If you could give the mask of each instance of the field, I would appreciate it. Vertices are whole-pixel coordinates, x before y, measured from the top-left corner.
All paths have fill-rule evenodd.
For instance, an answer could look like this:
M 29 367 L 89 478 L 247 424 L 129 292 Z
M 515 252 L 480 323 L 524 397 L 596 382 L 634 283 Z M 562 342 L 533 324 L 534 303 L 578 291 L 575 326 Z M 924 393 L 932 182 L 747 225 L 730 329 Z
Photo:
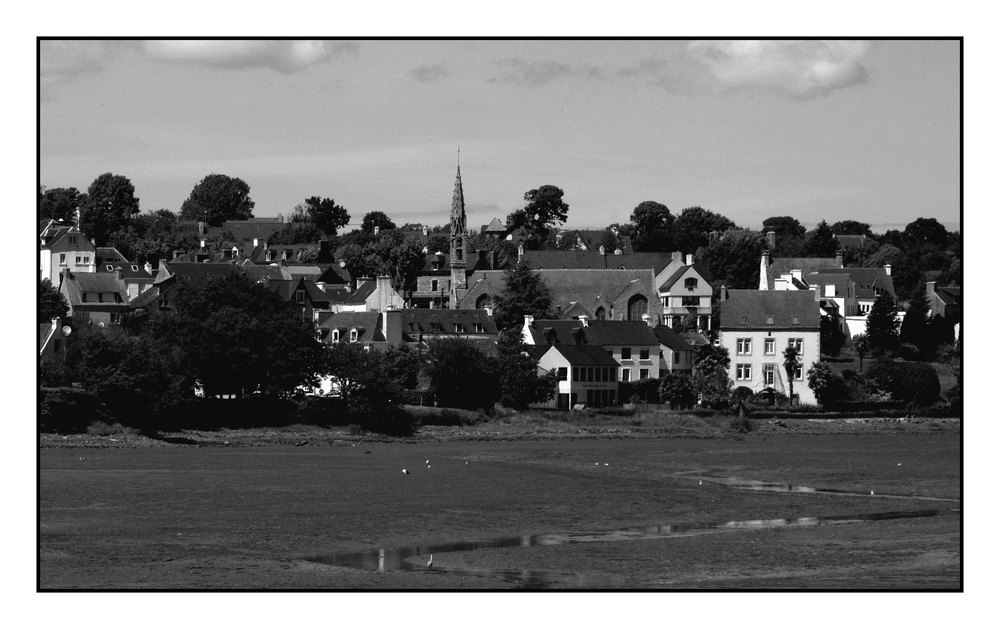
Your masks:
M 410 442 L 383 441 L 319 432 L 249 437 L 243 433 L 194 435 L 152 447 L 119 436 L 83 441 L 44 435 L 39 453 L 39 589 L 268 589 L 318 590 L 579 588 L 584 589 L 961 589 L 961 436 L 956 422 L 929 429 L 796 431 L 796 426 L 722 438 L 670 438 L 613 434 L 588 438 L 477 439 L 456 429 L 431 431 Z M 734 478 L 838 491 L 769 491 L 746 489 Z M 380 547 L 384 570 L 377 570 Z

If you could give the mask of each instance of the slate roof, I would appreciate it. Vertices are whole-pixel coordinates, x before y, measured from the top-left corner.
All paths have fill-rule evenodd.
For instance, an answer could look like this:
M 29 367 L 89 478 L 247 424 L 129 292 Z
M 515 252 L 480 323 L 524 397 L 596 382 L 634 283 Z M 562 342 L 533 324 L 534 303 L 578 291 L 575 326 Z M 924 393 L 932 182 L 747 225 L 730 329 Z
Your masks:
M 709 339 L 705 335 L 695 332 L 680 332 L 679 335 L 694 348 L 696 348 L 701 345 L 705 345 L 710 343 Z
M 800 270 L 804 276 L 813 272 L 818 272 L 827 269 L 836 268 L 837 261 L 836 258 L 772 258 L 766 272 L 767 286 L 768 290 L 773 290 L 775 278 L 788 274 L 793 270 Z
M 482 226 L 480 234 L 493 233 L 506 233 L 507 226 L 499 220 L 501 219 L 495 217 L 488 225 Z
M 97 272 L 107 274 L 115 273 L 116 271 L 121 270 L 123 280 L 152 280 L 154 275 L 146 270 L 143 265 L 134 264 L 126 262 L 125 263 L 103 264 L 97 266 Z M 110 265 L 112 267 L 110 271 L 106 268 Z
M 962 302 L 961 299 L 961 287 L 957 286 L 949 286 L 945 287 L 935 287 L 935 292 L 945 305 L 955 305 L 960 306 Z
M 603 255 L 598 251 L 582 251 L 539 250 L 535 251 L 525 251 L 521 259 L 534 270 L 564 269 L 653 269 L 655 275 L 672 261 L 671 254 L 662 252 L 642 252 L 625 255 L 615 255 L 611 252 L 607 252 Z
M 664 325 L 658 325 L 653 328 L 653 331 L 660 344 L 670 348 L 674 351 L 693 351 L 694 347 L 677 332 L 668 326 Z
M 498 333 L 495 321 L 485 310 L 467 309 L 401 309 L 403 339 L 409 341 L 416 341 L 420 335 L 458 335 L 477 334 L 494 335 Z M 455 332 L 455 323 L 461 323 L 465 328 L 464 332 Z M 483 332 L 475 332 L 477 323 L 483 327 Z
M 170 262 L 166 264 L 167 272 L 176 276 L 179 283 L 187 287 L 200 287 L 212 280 L 235 274 L 247 277 L 253 281 L 259 280 L 264 274 L 268 273 L 267 267 L 257 267 L 249 265 L 239 267 L 230 263 Z
M 869 239 L 863 235 L 833 235 L 838 242 L 838 245 L 842 248 L 860 248 L 864 246 Z
M 887 273 L 884 267 L 851 267 L 847 268 L 824 268 L 819 271 L 824 274 L 847 274 L 856 286 L 856 296 L 861 299 L 874 299 L 877 290 L 886 291 L 894 300 L 896 296 L 891 275 Z
M 711 279 L 711 275 L 706 265 L 700 263 L 696 263 L 692 265 L 684 265 L 680 267 L 665 280 L 659 288 L 660 293 L 669 291 L 682 275 L 690 269 L 694 269 L 698 274 L 706 283 L 710 284 Z
M 825 287 L 832 284 L 835 289 L 833 297 L 846 297 L 849 291 L 850 285 L 852 281 L 849 274 L 839 273 L 825 273 L 814 272 L 805 277 L 810 286 L 819 286 L 821 290 L 821 295 L 825 297 Z
M 544 351 L 539 358 L 550 351 L 555 351 L 559 353 L 572 365 L 620 367 L 619 363 L 605 350 L 601 346 L 593 345 L 557 344 L 550 346 L 543 346 Z
M 272 240 L 275 234 L 288 228 L 292 224 L 270 219 L 253 219 L 249 220 L 238 220 L 224 221 L 219 233 L 229 232 L 235 241 L 252 243 L 253 239 Z
M 330 300 L 324 291 L 321 291 L 316 284 L 300 277 L 296 279 L 282 280 L 268 280 L 267 287 L 271 290 L 275 292 L 286 301 L 294 301 L 295 291 L 300 288 L 304 289 L 310 301 L 315 305 L 321 306 L 326 306 Z
M 649 326 L 641 321 L 616 321 L 600 320 L 590 322 L 585 328 L 580 320 L 545 320 L 535 319 L 529 330 L 535 345 L 568 344 L 578 344 L 603 346 L 658 345 L 659 341 Z
M 340 330 L 340 342 L 350 342 L 350 329 L 356 329 L 358 333 L 357 342 L 385 342 L 385 338 L 382 332 L 381 314 L 377 312 L 349 312 L 327 313 L 319 313 L 317 327 L 323 331 L 322 340 L 329 343 L 332 339 L 332 330 L 336 329 Z
M 739 290 L 728 290 L 728 299 L 721 303 L 720 328 L 733 330 L 746 329 L 760 330 L 771 329 L 791 329 L 818 330 L 820 326 L 820 316 L 814 291 L 781 290 L 777 291 Z M 767 317 L 773 317 L 773 323 L 767 323 Z M 799 322 L 795 323 L 796 316 Z
M 128 259 L 114 247 L 95 247 L 95 261 L 99 268 L 107 264 L 129 264 Z
M 50 323 L 39 324 L 39 343 L 38 347 L 40 352 L 44 348 L 47 341 L 54 331 L 54 326 Z

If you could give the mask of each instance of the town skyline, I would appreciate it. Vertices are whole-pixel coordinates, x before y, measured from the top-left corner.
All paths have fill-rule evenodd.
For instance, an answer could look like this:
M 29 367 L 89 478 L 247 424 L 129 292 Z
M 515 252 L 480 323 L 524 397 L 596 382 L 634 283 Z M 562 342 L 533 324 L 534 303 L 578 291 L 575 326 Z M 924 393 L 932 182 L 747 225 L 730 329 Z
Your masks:
M 459 146 L 470 226 L 475 228 L 522 206 L 522 193 L 545 184 L 561 186 L 570 209 L 567 228 L 596 228 L 627 220 L 632 209 L 645 199 L 664 203 L 674 212 L 696 205 L 730 217 L 738 225 L 756 229 L 767 216 L 792 215 L 807 226 L 848 217 L 872 223 L 873 229 L 899 229 L 918 217 L 934 217 L 954 231 L 960 219 L 959 126 L 959 42 L 955 40 L 712 41 L 662 40 L 218 40 L 44 40 L 40 42 L 40 185 L 84 190 L 103 171 L 124 175 L 133 182 L 143 211 L 178 210 L 196 183 L 211 172 L 239 177 L 250 185 L 255 217 L 286 216 L 309 195 L 332 197 L 349 210 L 354 224 L 368 211 L 383 211 L 399 223 L 444 224 Z

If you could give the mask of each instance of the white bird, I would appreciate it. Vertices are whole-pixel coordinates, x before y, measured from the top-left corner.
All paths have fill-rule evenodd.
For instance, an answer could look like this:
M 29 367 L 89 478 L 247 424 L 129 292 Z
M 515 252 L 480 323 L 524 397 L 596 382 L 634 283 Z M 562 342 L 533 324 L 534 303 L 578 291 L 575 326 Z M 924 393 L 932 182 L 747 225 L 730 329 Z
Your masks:
M 699 480 L 699 485 L 702 485 L 702 480 Z
M 875 495 L 873 490 L 871 490 L 870 493 L 870 495 Z
M 427 562 L 426 566 L 429 568 L 432 566 L 433 560 L 433 554 L 431 554 Z
M 901 461 L 900 463 L 897 463 L 897 466 L 901 466 L 902 465 Z
M 428 458 L 425 462 L 425 464 L 429 465 L 430 463 Z
M 604 466 L 609 466 L 609 465 L 608 463 L 604 463 Z
M 427 468 L 429 469 L 431 467 L 428 463 Z
M 467 461 L 465 461 L 465 465 L 468 466 L 469 464 L 469 462 Z
M 406 469 L 404 468 L 401 470 L 402 474 L 407 475 L 411 473 Z

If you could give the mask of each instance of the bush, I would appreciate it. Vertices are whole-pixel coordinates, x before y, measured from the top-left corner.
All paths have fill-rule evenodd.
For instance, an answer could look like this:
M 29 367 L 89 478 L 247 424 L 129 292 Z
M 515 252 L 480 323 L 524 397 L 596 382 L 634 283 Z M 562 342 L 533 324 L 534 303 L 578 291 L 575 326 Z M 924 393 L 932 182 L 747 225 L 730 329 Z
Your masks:
M 139 432 L 137 429 L 124 426 L 118 422 L 110 425 L 102 421 L 98 421 L 88 425 L 86 432 L 90 435 L 106 435 L 129 434 L 136 434 Z
M 39 432 L 64 434 L 85 432 L 90 425 L 97 422 L 114 422 L 114 418 L 96 395 L 81 389 L 62 387 L 64 388 L 44 389 L 40 390 L 38 428 Z
M 731 395 L 731 401 L 733 404 L 737 404 L 742 401 L 745 402 L 754 396 L 754 392 L 749 387 L 743 386 L 738 386 L 733 391 Z
M 940 397 L 940 383 L 934 368 L 926 363 L 916 362 L 897 362 L 881 358 L 870 365 L 866 372 L 871 388 L 888 393 L 892 399 L 920 407 L 934 404 Z
M 757 423 L 749 417 L 743 416 L 745 417 L 734 417 L 728 424 L 728 428 L 733 431 L 743 434 L 755 431 L 758 427 Z
M 784 406 L 788 406 L 788 396 L 770 387 L 754 394 L 750 399 L 750 404 L 756 407 L 773 406 L 779 405 Z
M 657 404 L 661 402 L 660 393 L 661 380 L 656 378 L 648 378 L 637 381 L 620 382 L 620 399 L 626 401 L 634 403 L 648 403 Z

